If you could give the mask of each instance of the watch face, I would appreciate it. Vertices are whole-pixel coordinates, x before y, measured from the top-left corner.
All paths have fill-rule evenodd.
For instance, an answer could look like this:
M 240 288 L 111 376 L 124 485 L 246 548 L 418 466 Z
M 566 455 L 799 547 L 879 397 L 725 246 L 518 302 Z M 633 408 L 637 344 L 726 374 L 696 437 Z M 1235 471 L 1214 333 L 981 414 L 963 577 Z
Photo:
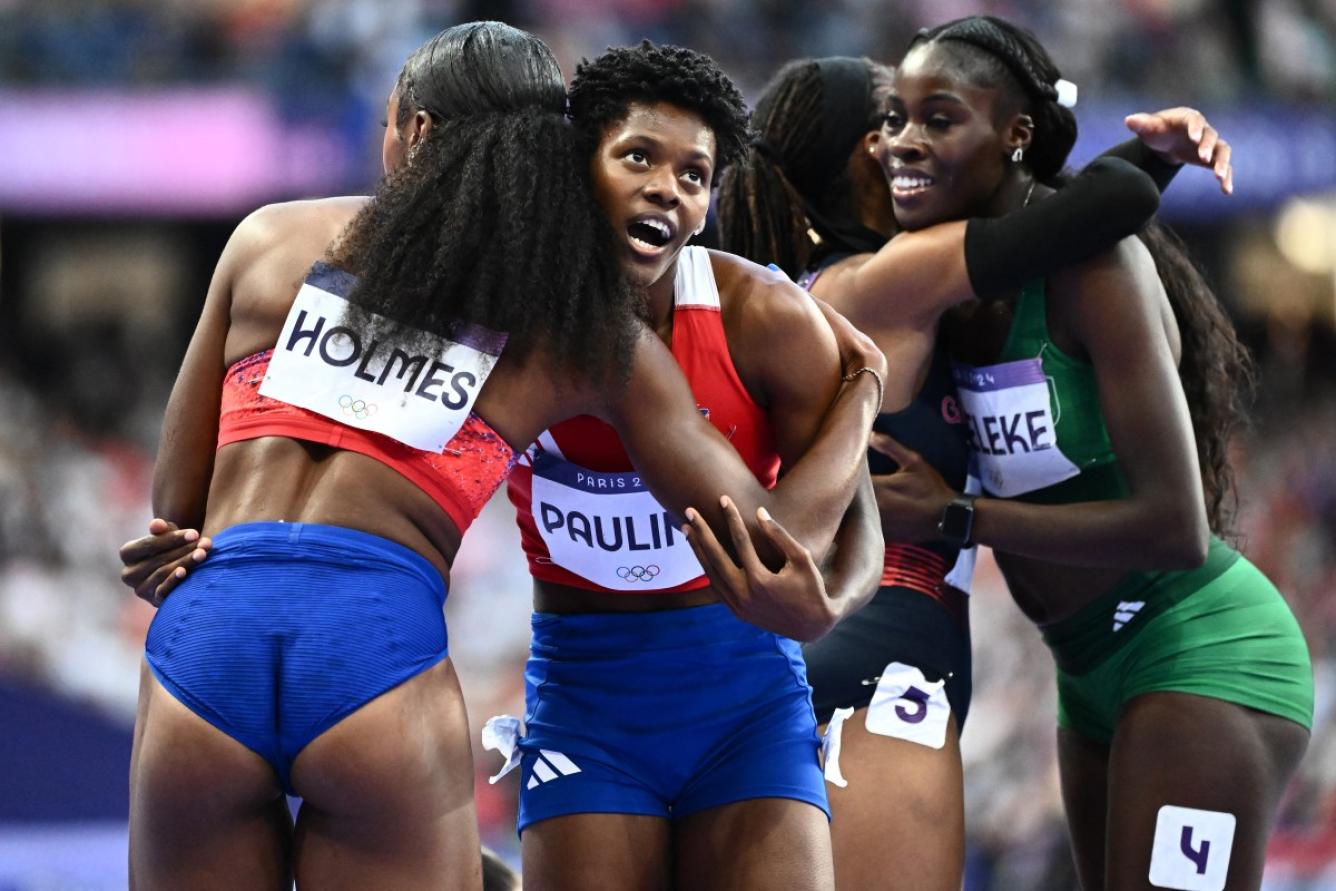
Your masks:
M 973 508 L 972 502 L 960 500 L 953 500 L 944 510 L 938 526 L 939 530 L 944 537 L 954 541 L 964 543 L 968 541 L 972 530 Z

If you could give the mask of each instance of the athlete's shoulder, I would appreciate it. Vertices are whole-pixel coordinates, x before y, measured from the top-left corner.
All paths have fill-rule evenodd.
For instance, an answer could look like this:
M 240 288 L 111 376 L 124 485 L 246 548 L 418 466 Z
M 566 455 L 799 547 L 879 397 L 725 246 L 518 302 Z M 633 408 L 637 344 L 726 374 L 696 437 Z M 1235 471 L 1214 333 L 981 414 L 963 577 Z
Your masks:
M 235 237 L 266 242 L 274 242 L 293 236 L 317 233 L 327 241 L 343 229 L 370 200 L 367 196 L 340 196 L 289 201 L 265 205 L 252 212 L 238 224 Z
M 792 324 L 816 318 L 818 313 L 806 291 L 799 287 L 782 272 L 723 251 L 710 250 L 709 254 L 720 295 L 721 306 L 725 312 L 735 311 L 771 324 Z

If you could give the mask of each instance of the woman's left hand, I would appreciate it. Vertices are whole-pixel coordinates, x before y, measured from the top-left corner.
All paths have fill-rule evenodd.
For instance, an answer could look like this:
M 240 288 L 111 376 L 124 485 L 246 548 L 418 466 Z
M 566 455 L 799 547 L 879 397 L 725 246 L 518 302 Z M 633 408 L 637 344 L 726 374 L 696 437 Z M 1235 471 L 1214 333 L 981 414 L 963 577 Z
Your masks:
M 881 517 L 885 539 L 890 542 L 919 543 L 939 539 L 938 524 L 947 505 L 957 494 L 919 453 L 904 446 L 886 434 L 873 432 L 870 439 L 870 447 L 894 460 L 899 468 L 891 474 L 873 475 L 872 480 Z
M 1169 163 L 1194 165 L 1211 169 L 1225 194 L 1233 194 L 1232 149 L 1200 111 L 1187 107 L 1175 107 L 1152 113 L 1137 113 L 1125 117 L 1125 124 L 1139 139 Z
M 820 570 L 807 548 L 795 539 L 763 508 L 757 510 L 759 529 L 786 561 L 777 572 L 772 572 L 758 557 L 743 519 L 732 499 L 725 497 L 721 502 L 734 548 L 741 565 L 728 554 L 697 510 L 688 509 L 684 533 L 717 594 L 740 619 L 777 634 L 801 641 L 813 641 L 828 632 L 836 620 Z

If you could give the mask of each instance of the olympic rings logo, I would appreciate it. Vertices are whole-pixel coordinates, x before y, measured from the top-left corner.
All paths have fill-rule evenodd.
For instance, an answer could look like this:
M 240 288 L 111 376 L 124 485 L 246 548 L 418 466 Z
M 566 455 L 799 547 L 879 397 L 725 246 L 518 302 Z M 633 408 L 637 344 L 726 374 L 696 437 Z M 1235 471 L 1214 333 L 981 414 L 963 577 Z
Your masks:
M 661 571 L 659 565 L 651 564 L 647 566 L 632 565 L 619 567 L 616 571 L 618 577 L 624 581 L 647 582 L 652 581 Z
M 345 416 L 361 420 L 375 414 L 378 409 L 378 405 L 361 399 L 357 399 L 345 394 L 339 398 L 339 404 Z

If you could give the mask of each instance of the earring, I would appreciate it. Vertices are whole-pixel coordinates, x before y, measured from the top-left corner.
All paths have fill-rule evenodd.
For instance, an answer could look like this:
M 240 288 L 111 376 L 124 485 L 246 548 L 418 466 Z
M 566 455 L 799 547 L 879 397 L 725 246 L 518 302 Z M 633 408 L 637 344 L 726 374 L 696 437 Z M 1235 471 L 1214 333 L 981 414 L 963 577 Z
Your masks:
M 1015 163 L 1019 163 L 1023 160 L 1024 150 L 1022 147 L 1017 147 L 1011 155 L 1011 161 Z
M 869 154 L 874 155 L 876 155 L 876 147 L 874 146 L 869 146 L 868 149 Z

